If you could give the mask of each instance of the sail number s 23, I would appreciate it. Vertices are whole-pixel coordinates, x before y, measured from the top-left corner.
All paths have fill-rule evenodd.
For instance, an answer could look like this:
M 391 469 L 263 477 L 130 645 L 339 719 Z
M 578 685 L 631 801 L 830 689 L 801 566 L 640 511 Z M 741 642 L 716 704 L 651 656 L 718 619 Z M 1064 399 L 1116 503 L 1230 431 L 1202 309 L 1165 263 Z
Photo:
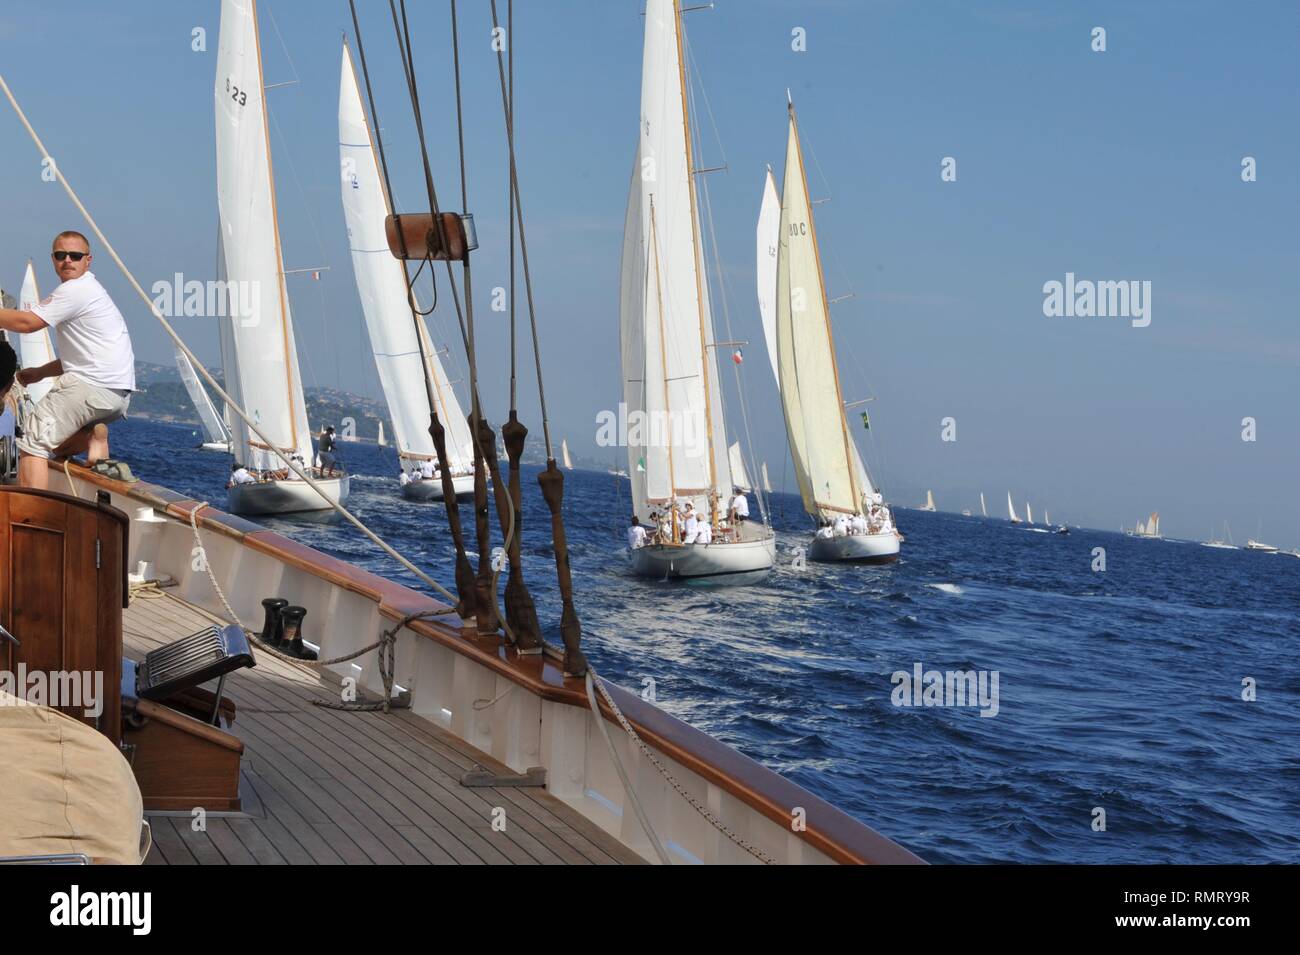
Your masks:
M 231 99 L 236 102 L 241 106 L 246 105 L 247 98 L 247 94 L 245 90 L 241 90 L 237 85 L 232 84 L 229 76 L 226 81 L 226 91 L 231 94 Z

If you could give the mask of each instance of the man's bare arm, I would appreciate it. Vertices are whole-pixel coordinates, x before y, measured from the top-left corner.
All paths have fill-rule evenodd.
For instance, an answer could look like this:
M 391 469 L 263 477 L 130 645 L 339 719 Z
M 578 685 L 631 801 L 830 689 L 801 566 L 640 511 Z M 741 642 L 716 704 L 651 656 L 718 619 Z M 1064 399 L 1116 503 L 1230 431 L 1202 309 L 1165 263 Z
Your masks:
M 50 377 L 57 377 L 63 374 L 63 367 L 60 359 L 55 359 L 45 365 L 22 369 L 17 374 L 17 380 L 25 386 Z
M 33 332 L 48 327 L 47 323 L 32 312 L 21 310 L 0 308 L 0 328 L 21 333 Z

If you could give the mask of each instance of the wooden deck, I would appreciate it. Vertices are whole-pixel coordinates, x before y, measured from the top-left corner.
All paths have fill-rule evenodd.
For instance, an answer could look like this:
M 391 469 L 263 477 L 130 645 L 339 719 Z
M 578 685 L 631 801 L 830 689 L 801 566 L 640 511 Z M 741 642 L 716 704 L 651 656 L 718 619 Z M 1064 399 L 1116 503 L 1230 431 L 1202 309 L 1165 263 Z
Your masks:
M 281 661 L 263 653 L 254 669 L 237 671 L 227 679 L 225 693 L 238 707 L 232 731 L 245 743 L 241 783 L 242 813 L 207 813 L 206 832 L 193 832 L 189 814 L 147 812 L 155 844 L 145 864 L 637 864 L 642 858 L 545 791 L 534 788 L 471 789 L 460 786 L 459 777 L 477 764 L 494 771 L 508 772 L 498 761 L 410 712 L 344 712 L 312 705 L 312 699 L 338 699 L 338 686 L 307 667 Z M 124 615 L 125 655 L 137 660 L 150 650 L 219 619 L 168 594 L 160 596 L 137 595 Z M 493 807 L 505 809 L 506 831 L 492 831 Z

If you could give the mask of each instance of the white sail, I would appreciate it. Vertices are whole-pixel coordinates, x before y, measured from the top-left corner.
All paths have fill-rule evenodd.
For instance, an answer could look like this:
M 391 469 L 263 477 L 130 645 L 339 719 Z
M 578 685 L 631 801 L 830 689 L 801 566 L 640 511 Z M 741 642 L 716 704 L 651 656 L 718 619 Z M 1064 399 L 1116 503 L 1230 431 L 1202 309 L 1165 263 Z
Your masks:
M 756 260 L 757 294 L 761 321 L 771 367 L 778 387 L 780 383 L 776 331 L 776 304 L 778 253 L 781 219 L 781 205 L 771 167 L 766 170 L 760 213 L 756 229 Z
M 987 511 L 985 502 L 985 498 L 983 492 L 980 492 L 981 512 L 983 517 L 987 517 Z
M 562 439 L 562 446 L 561 446 L 563 465 L 568 470 L 573 470 L 573 465 L 567 445 L 567 439 Z
M 377 446 L 383 447 L 387 446 L 387 442 L 384 431 L 384 425 L 382 419 L 378 423 L 378 427 Z
M 399 459 L 420 460 L 437 459 L 430 433 L 428 395 L 424 367 L 428 365 L 437 412 L 447 434 L 447 453 L 452 470 L 459 473 L 473 468 L 473 449 L 470 428 L 432 344 L 422 318 L 413 322 L 408 299 L 406 268 L 390 253 L 385 235 L 385 221 L 389 207 L 349 48 L 343 45 L 338 114 L 342 200 L 356 282 L 381 384 L 390 413 Z
M 25 369 L 39 367 L 55 360 L 56 356 L 49 327 L 32 332 L 11 334 L 15 338 L 20 367 Z M 28 261 L 19 297 L 19 310 L 30 311 L 39 301 L 39 292 L 33 265 Z M 53 378 L 48 378 L 27 386 L 27 393 L 32 402 L 38 402 L 44 397 L 53 383 Z
M 937 509 L 934 500 L 933 495 L 931 490 L 927 490 L 927 494 L 926 509 L 933 511 Z
M 692 178 L 678 12 L 673 0 L 650 0 L 646 9 L 639 148 L 628 200 L 621 282 L 621 322 L 623 369 L 628 412 L 643 411 L 646 425 L 641 435 L 628 434 L 629 472 L 633 477 L 634 507 L 644 520 L 651 509 L 675 497 L 693 499 L 697 507 L 706 507 L 710 491 L 723 501 L 732 489 L 723 417 L 708 298 Z M 643 468 L 644 488 L 635 475 Z
M 255 0 L 223 0 L 215 88 L 217 197 L 226 275 L 246 309 L 233 309 L 226 319 L 239 389 L 231 394 L 275 447 L 266 445 L 238 420 L 234 439 L 236 459 L 253 469 L 268 470 L 283 467 L 281 455 L 297 456 L 304 465 L 310 465 L 313 455 L 284 274 L 277 221 L 256 13 Z
M 1049 526 L 1051 525 L 1050 514 L 1044 509 L 1044 523 Z
M 207 392 L 200 380 L 194 367 L 186 355 L 180 348 L 175 348 L 175 361 L 183 384 L 200 418 L 208 443 L 229 443 L 230 437 Z
M 1033 524 L 1032 509 L 1031 505 L 1027 501 L 1026 505 L 1027 515 L 1027 523 L 1031 525 Z
M 1009 518 L 1013 523 L 1019 523 L 1020 521 L 1014 509 L 1010 492 L 1008 492 L 1007 499 Z
M 853 513 L 862 510 L 862 466 L 851 446 L 840 390 L 831 329 L 795 115 L 791 107 L 778 246 L 776 333 L 781 395 L 792 452 L 806 511 L 814 516 L 825 518 L 837 513 Z
M 769 480 L 768 471 L 766 462 L 762 462 L 761 467 L 762 486 L 765 493 L 770 494 L 774 491 L 773 490 Z
M 728 450 L 729 464 L 734 485 L 741 488 L 747 494 L 753 490 L 753 486 L 748 477 L 739 442 L 732 442 Z

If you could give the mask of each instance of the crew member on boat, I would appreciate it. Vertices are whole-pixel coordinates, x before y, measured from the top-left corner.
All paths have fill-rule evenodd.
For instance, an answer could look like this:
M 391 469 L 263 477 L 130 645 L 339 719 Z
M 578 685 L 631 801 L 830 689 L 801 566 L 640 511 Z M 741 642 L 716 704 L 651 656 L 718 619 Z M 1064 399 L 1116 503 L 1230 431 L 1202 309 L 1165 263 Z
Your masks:
M 0 308 L 0 328 L 20 334 L 55 328 L 58 358 L 44 365 L 19 371 L 15 379 L 23 387 L 51 377 L 55 379 L 43 399 L 23 411 L 18 425 L 24 434 L 16 442 L 21 453 L 19 476 L 24 487 L 48 488 L 48 460 L 86 451 L 88 464 L 109 476 L 133 480 L 126 465 L 110 461 L 107 428 L 98 428 L 125 416 L 135 386 L 134 355 L 126 323 L 107 292 L 89 269 L 92 259 L 87 238 L 77 231 L 64 231 L 54 238 L 51 257 L 61 284 L 30 311 Z
M 432 480 L 434 477 L 434 465 L 432 459 L 426 458 L 420 462 L 420 478 L 423 480 Z
M 731 523 L 735 524 L 743 522 L 748 519 L 749 515 L 747 498 L 742 489 L 738 486 L 734 488 L 734 495 L 729 505 L 729 510 Z
M 232 487 L 236 485 L 245 484 L 257 483 L 256 477 L 242 464 L 237 462 L 232 464 L 232 472 L 230 481 L 226 487 Z
M 641 525 L 637 516 L 633 515 L 627 534 L 630 549 L 638 549 L 646 545 L 646 529 Z
M 686 511 L 683 529 L 683 543 L 688 544 L 694 544 L 699 529 L 700 521 L 694 509 L 693 503 L 688 502 L 686 506 Z
M 323 428 L 318 439 L 318 451 L 322 472 L 331 478 L 334 474 L 336 462 L 335 453 L 336 443 L 334 435 L 334 427 L 330 425 Z

